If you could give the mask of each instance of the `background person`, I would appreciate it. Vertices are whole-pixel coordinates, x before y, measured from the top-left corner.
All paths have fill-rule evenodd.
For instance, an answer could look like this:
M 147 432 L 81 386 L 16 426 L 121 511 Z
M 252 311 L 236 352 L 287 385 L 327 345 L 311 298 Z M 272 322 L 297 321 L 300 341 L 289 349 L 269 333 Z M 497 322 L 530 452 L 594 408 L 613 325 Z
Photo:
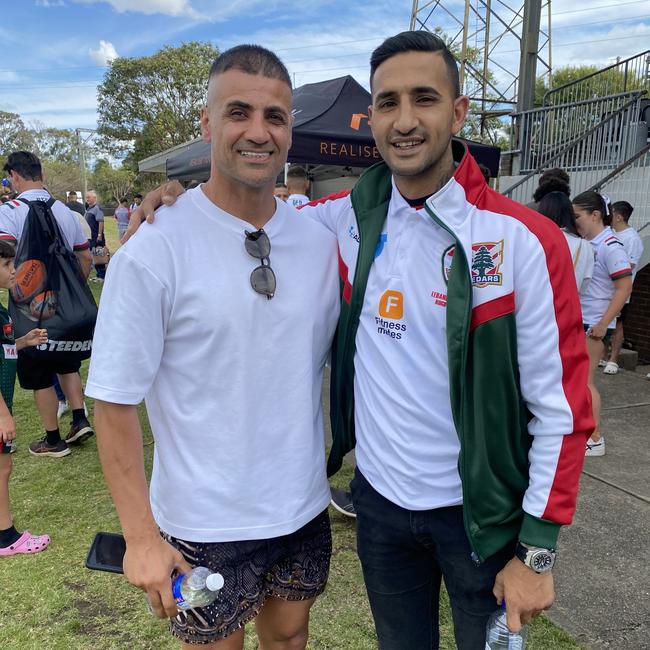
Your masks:
M 12 321 L 6 308 L 0 304 L 0 338 L 2 345 L 0 352 L 0 557 L 21 554 L 33 554 L 45 550 L 51 541 L 48 535 L 34 535 L 28 531 L 18 532 L 15 528 L 10 508 L 9 484 L 12 468 L 12 454 L 16 432 L 16 427 L 12 412 L 17 359 L 17 350 L 47 342 L 47 333 L 45 329 L 35 328 L 22 337 L 15 340 Z M 15 252 L 14 246 L 6 240 L 0 240 L 0 288 L 11 289 L 15 283 L 15 269 L 13 263 Z
M 69 443 L 79 443 L 94 434 L 84 412 L 83 391 L 79 372 L 81 361 L 62 358 L 52 362 L 26 355 L 22 351 L 18 353 L 17 374 L 21 388 L 33 390 L 34 398 L 45 432 L 44 438 L 29 444 L 29 452 L 35 456 L 60 458 L 70 453 Z M 0 231 L 8 234 L 0 236 L 20 242 L 29 209 L 28 205 L 17 199 L 47 201 L 52 197 L 44 187 L 41 163 L 37 156 L 30 152 L 18 151 L 10 154 L 3 169 L 8 173 L 14 188 L 19 194 L 18 198 L 0 207 Z M 74 252 L 79 262 L 82 273 L 87 277 L 91 266 L 91 257 L 88 248 L 88 241 L 82 231 L 76 216 L 61 201 L 54 201 L 52 212 L 58 224 L 65 246 Z M 53 387 L 53 377 L 57 374 L 72 409 L 72 425 L 65 440 L 61 439 L 57 415 L 59 402 Z
M 311 184 L 307 173 L 305 169 L 296 165 L 291 165 L 287 173 L 287 190 L 289 195 L 287 199 L 288 204 L 296 208 L 306 204 L 310 201 L 308 195 Z
M 605 346 L 614 331 L 617 316 L 631 293 L 632 287 L 632 271 L 629 260 L 622 243 L 615 237 L 610 227 L 605 225 L 605 220 L 609 218 L 608 206 L 602 195 L 593 191 L 586 191 L 575 197 L 573 203 L 578 232 L 592 245 L 595 261 L 592 279 L 580 296 L 589 357 L 589 386 L 592 396 L 592 405 L 596 428 L 587 442 L 586 456 L 603 456 L 605 452 L 605 440 L 600 431 L 601 396 L 594 382 L 596 368 L 604 352 Z
M 633 283 L 635 278 L 638 264 L 644 249 L 642 240 L 635 229 L 629 225 L 629 220 L 633 212 L 633 206 L 628 201 L 619 201 L 612 204 L 611 208 L 612 216 L 612 230 L 623 245 L 630 261 Z M 611 339 L 611 352 L 603 370 L 604 374 L 616 374 L 619 368 L 618 360 L 624 339 L 624 324 L 630 299 L 628 298 L 616 322 L 616 327 Z
M 276 184 L 274 190 L 274 195 L 282 201 L 287 202 L 289 195 L 288 189 L 286 184 L 280 182 Z
M 538 212 L 554 221 L 562 230 L 570 250 L 577 287 L 579 292 L 585 291 L 592 276 L 594 265 L 594 257 L 591 245 L 579 235 L 576 224 L 573 205 L 567 195 L 563 192 L 554 191 L 547 194 L 541 199 L 537 208 Z
M 104 214 L 97 202 L 98 198 L 97 193 L 93 190 L 89 190 L 85 195 L 87 207 L 85 214 L 85 218 L 91 230 L 90 243 L 91 250 L 97 247 L 105 246 L 104 225 Z M 96 281 L 103 282 L 105 277 L 106 269 L 106 264 L 93 264 L 96 272 Z
M 540 177 L 538 182 L 538 186 L 535 191 L 533 197 L 533 201 L 526 205 L 533 210 L 538 210 L 539 203 L 546 194 L 558 191 L 564 193 L 568 198 L 570 195 L 570 179 L 568 173 L 564 170 L 560 168 L 551 168 L 543 172 Z
M 116 219 L 118 228 L 118 234 L 120 239 L 123 237 L 128 225 L 130 217 L 130 210 L 128 206 L 128 202 L 126 198 L 121 198 L 119 204 L 115 211 L 114 215 Z

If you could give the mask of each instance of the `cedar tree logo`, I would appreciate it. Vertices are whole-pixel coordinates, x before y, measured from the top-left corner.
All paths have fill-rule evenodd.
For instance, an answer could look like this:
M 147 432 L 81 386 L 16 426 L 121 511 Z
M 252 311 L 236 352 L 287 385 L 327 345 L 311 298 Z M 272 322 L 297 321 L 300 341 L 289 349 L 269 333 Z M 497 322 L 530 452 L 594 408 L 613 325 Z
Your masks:
M 502 273 L 499 272 L 500 267 L 503 263 L 503 257 L 504 239 L 497 242 L 481 242 L 472 244 L 472 264 L 471 268 L 472 280 L 474 286 L 480 288 L 492 285 L 502 285 Z

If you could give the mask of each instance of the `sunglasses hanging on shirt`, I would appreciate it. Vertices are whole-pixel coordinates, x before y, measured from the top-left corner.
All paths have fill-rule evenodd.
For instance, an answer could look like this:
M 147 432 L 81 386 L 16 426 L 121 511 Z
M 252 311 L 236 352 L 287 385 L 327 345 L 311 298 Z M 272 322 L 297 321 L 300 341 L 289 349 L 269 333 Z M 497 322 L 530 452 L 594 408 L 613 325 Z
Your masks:
M 268 300 L 273 298 L 276 288 L 276 277 L 271 267 L 269 258 L 271 246 L 268 236 L 262 228 L 253 232 L 245 230 L 245 247 L 248 254 L 255 258 L 260 260 L 260 265 L 251 272 L 250 279 L 251 287 L 258 293 L 266 296 Z

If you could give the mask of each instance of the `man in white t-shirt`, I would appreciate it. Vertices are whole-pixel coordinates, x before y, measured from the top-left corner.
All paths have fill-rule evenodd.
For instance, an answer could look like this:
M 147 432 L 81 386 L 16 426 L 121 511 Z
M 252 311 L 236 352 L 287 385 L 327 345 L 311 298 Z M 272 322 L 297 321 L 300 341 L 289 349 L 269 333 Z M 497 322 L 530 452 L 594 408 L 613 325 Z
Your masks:
M 298 208 L 308 203 L 310 200 L 307 195 L 310 188 L 310 181 L 306 170 L 302 167 L 296 165 L 292 165 L 287 172 L 287 187 L 289 195 L 287 201 L 289 205 Z
M 321 401 L 322 376 L 340 309 L 335 237 L 324 226 L 302 216 L 272 194 L 276 177 L 284 166 L 291 141 L 291 82 L 285 67 L 273 53 L 256 46 L 239 46 L 220 55 L 211 67 L 207 105 L 201 116 L 202 137 L 211 144 L 211 176 L 206 183 L 186 193 L 173 207 L 160 209 L 154 224 L 143 228 L 116 253 L 108 273 L 98 317 L 87 394 L 97 399 L 96 419 L 100 457 L 126 539 L 125 573 L 130 582 L 146 591 L 155 615 L 172 618 L 171 632 L 185 643 L 210 648 L 243 648 L 244 625 L 255 617 L 261 648 L 305 648 L 310 607 L 326 585 L 331 549 Z M 222 574 L 226 582 L 215 603 L 178 614 L 171 588 L 171 573 L 188 570 L 190 565 L 203 565 Z M 156 444 L 150 492 L 148 496 L 137 407 L 144 398 Z
M 643 252 L 643 243 L 641 238 L 633 227 L 628 224 L 634 208 L 628 201 L 619 201 L 612 204 L 611 208 L 612 214 L 612 222 L 611 226 L 617 239 L 622 243 L 629 259 L 634 281 L 637 270 L 637 266 Z M 609 358 L 603 370 L 604 374 L 616 374 L 618 370 L 618 359 L 624 339 L 624 323 L 629 303 L 629 298 L 622 310 L 616 322 L 616 327 L 611 339 L 611 349 Z
M 18 354 L 17 374 L 21 388 L 33 390 L 35 403 L 45 430 L 45 436 L 29 445 L 30 453 L 38 457 L 50 457 L 59 458 L 70 454 L 69 444 L 82 442 L 94 433 L 85 414 L 82 383 L 79 373 L 81 362 L 74 358 L 69 360 L 63 358 L 53 362 L 34 357 L 21 350 Z M 49 201 L 52 197 L 44 185 L 40 160 L 32 152 L 18 151 L 10 154 L 3 169 L 8 176 L 18 196 L 0 207 L 0 230 L 20 243 L 29 209 L 28 201 Z M 92 262 L 88 241 L 82 230 L 76 215 L 60 201 L 54 201 L 51 208 L 67 248 L 74 251 L 85 278 L 89 274 Z M 53 386 L 57 374 L 72 411 L 72 425 L 64 441 L 61 437 L 57 415 L 59 402 Z

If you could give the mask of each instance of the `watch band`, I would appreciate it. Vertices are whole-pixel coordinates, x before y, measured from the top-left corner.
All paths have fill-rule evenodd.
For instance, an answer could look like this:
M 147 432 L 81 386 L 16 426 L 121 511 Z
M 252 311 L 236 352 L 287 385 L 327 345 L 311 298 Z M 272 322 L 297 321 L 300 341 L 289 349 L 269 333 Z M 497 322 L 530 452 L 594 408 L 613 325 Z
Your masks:
M 537 573 L 545 573 L 552 570 L 556 559 L 556 553 L 555 549 L 548 549 L 529 546 L 518 541 L 515 551 L 515 556 L 523 563 Z

